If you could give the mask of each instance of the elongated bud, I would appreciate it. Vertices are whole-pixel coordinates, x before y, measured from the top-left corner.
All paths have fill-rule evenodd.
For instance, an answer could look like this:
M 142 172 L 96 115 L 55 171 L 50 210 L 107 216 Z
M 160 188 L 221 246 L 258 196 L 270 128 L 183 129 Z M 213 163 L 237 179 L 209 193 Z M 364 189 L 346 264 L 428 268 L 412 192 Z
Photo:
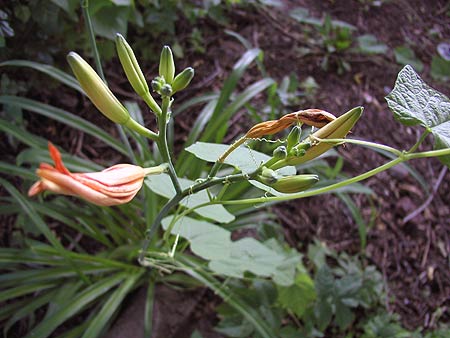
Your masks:
M 163 77 L 168 84 L 172 84 L 172 83 L 174 79 L 175 70 L 175 66 L 173 57 L 172 52 L 169 46 L 164 46 L 162 50 L 160 58 L 159 71 L 159 75 Z
M 361 116 L 363 111 L 363 107 L 356 107 L 327 124 L 312 135 L 311 140 L 313 143 L 315 138 L 320 139 L 340 139 L 345 137 Z M 315 158 L 332 148 L 334 146 L 329 143 L 319 142 L 318 144 L 314 144 L 306 150 L 303 156 L 298 157 L 290 154 L 284 159 L 277 162 L 269 167 L 272 169 L 277 169 L 285 166 L 302 164 Z
M 289 151 L 297 144 L 298 144 L 301 134 L 301 127 L 297 126 L 294 126 L 290 132 L 287 138 L 287 150 Z
M 287 155 L 287 148 L 284 146 L 278 146 L 273 152 L 273 157 L 279 159 L 284 159 Z
M 194 69 L 190 67 L 186 68 L 180 73 L 176 76 L 172 84 L 172 89 L 173 93 L 182 90 L 187 87 L 194 76 Z
M 67 56 L 67 59 L 72 70 L 81 86 L 89 98 L 99 111 L 115 123 L 124 124 L 130 119 L 130 115 L 126 109 L 113 94 L 107 86 L 87 62 L 76 53 L 71 51 Z
M 116 36 L 116 47 L 119 58 L 128 80 L 137 94 L 143 96 L 150 91 L 146 80 L 137 61 L 133 51 L 130 46 L 121 34 L 117 33 Z
M 271 185 L 272 188 L 282 193 L 295 193 L 303 191 L 309 188 L 315 184 L 319 181 L 319 176 L 312 174 L 303 174 L 305 175 L 284 176 L 286 177 L 279 178 L 276 182 Z

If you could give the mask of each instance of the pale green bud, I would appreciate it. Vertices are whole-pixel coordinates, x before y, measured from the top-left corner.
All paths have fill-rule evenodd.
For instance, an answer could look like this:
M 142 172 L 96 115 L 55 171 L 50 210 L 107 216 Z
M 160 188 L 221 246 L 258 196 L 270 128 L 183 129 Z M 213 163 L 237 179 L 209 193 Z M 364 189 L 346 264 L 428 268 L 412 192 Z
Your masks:
M 271 185 L 277 181 L 279 176 L 274 170 L 263 167 L 261 173 L 257 176 L 257 180 L 260 181 L 260 182 L 270 186 Z
M 82 88 L 92 102 L 100 112 L 115 123 L 124 124 L 130 119 L 130 115 L 124 106 L 123 106 L 89 64 L 75 52 L 71 52 L 67 55 L 67 59 L 71 68 Z
M 303 191 L 309 188 L 315 184 L 319 181 L 319 176 L 312 174 L 303 174 L 305 175 L 284 176 L 286 177 L 279 178 L 276 182 L 271 185 L 271 187 L 279 192 L 284 193 L 295 193 Z
M 175 66 L 172 52 L 169 46 L 164 46 L 162 50 L 160 58 L 159 71 L 159 75 L 163 77 L 168 84 L 172 84 L 172 83 L 174 79 L 175 70 Z
M 172 87 L 173 93 L 180 91 L 187 87 L 194 76 L 194 69 L 190 67 L 188 67 L 176 76 L 172 84 Z
M 284 146 L 280 146 L 276 148 L 275 148 L 273 152 L 273 157 L 277 159 L 284 159 L 287 155 L 287 148 Z
M 143 96 L 149 92 L 149 88 L 146 80 L 136 59 L 134 52 L 130 46 L 121 34 L 117 33 L 116 36 L 116 47 L 119 58 L 128 80 L 137 94 Z
M 290 132 L 287 138 L 287 150 L 289 151 L 297 144 L 298 144 L 301 134 L 301 127 L 297 126 L 294 126 Z
M 160 94 L 163 96 L 171 96 L 172 92 L 172 88 L 170 84 L 164 84 L 160 89 Z

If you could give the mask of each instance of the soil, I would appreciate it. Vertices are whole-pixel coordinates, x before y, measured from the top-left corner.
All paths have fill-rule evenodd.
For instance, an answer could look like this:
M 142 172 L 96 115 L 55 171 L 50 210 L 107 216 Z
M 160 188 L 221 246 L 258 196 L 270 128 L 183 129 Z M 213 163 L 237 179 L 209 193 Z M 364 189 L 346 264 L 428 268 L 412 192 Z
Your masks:
M 429 66 L 437 44 L 450 36 L 450 27 L 447 13 L 449 5 L 448 0 L 423 1 L 413 0 L 383 1 L 380 7 L 369 6 L 373 1 L 339 0 L 331 1 L 291 0 L 285 2 L 285 7 L 275 10 L 259 7 L 252 11 L 234 10 L 229 15 L 229 24 L 224 28 L 208 18 L 202 21 L 205 53 L 186 50 L 184 58 L 176 67 L 192 65 L 197 72 L 192 86 L 176 99 L 180 102 L 198 92 L 220 88 L 237 59 L 245 50 L 240 43 L 225 33 L 225 29 L 236 31 L 264 51 L 264 64 L 269 75 L 279 81 L 284 76 L 292 73 L 297 75 L 300 81 L 312 76 L 320 86 L 317 95 L 304 101 L 304 106 L 292 109 L 320 108 L 339 115 L 356 106 L 365 106 L 364 115 L 353 131 L 353 136 L 403 149 L 411 148 L 420 134 L 418 128 L 405 127 L 394 121 L 384 99 L 387 93 L 392 89 L 401 66 L 395 63 L 393 48 L 409 43 L 426 66 L 421 75 L 426 82 L 447 95 L 450 88 L 448 84 L 434 82 L 429 75 Z M 399 314 L 403 325 L 410 329 L 422 328 L 427 329 L 435 328 L 439 321 L 449 321 L 450 279 L 449 259 L 450 244 L 450 174 L 437 159 L 412 161 L 410 165 L 428 182 L 431 192 L 425 192 L 404 167 L 398 167 L 369 179 L 363 183 L 375 191 L 373 195 L 351 195 L 367 222 L 374 216 L 373 224 L 368 231 L 365 253 L 371 264 L 375 264 L 383 274 L 391 301 L 387 302 L 389 310 Z M 286 241 L 303 252 L 316 237 L 336 250 L 355 254 L 361 249 L 358 228 L 348 209 L 335 195 L 324 195 L 278 205 L 273 209 L 284 226 Z M 321 68 L 323 54 L 320 50 L 303 57 L 299 51 L 305 44 L 301 26 L 289 17 L 289 11 L 298 6 L 307 7 L 312 15 L 320 18 L 325 13 L 356 26 L 358 34 L 372 34 L 389 47 L 388 54 L 379 56 L 344 55 L 352 70 L 340 74 L 336 71 L 339 54 L 331 59 L 328 72 Z M 197 291 L 193 294 L 183 294 L 161 287 L 157 302 L 155 323 L 156 337 L 177 338 L 189 337 L 192 330 L 192 320 L 196 320 L 204 337 L 218 337 L 210 328 L 215 315 L 210 306 L 202 306 L 200 311 L 197 303 L 213 304 L 216 300 L 209 291 Z M 117 155 L 104 149 L 89 137 L 53 122 L 47 124 L 39 117 L 39 123 L 29 122 L 31 128 L 75 154 L 110 162 Z M 344 173 L 356 175 L 382 164 L 387 160 L 372 151 L 349 145 L 338 150 L 345 159 Z M 52 96 L 52 91 L 44 88 L 36 98 L 73 111 L 74 107 L 84 117 L 93 120 L 85 101 L 63 94 L 58 97 Z M 251 125 L 250 118 L 241 111 L 229 131 L 228 143 Z M 196 117 L 193 113 L 175 121 L 180 144 Z M 106 69 L 115 93 L 119 89 L 123 97 L 134 97 L 130 90 L 124 88 L 112 69 Z M 139 306 L 139 290 L 135 301 L 123 314 L 131 320 L 116 323 L 117 326 L 133 324 L 133 306 Z M 255 68 L 246 73 L 241 85 L 255 81 L 260 75 Z M 178 28 L 180 42 L 191 30 L 187 22 L 180 21 Z M 162 321 L 158 321 L 158 312 L 173 316 L 170 327 Z M 432 144 L 431 139 L 422 146 L 429 149 Z M 98 117 L 98 124 L 106 124 L 102 117 Z M 432 28 L 437 38 L 428 34 Z M 423 211 L 415 213 L 424 204 Z

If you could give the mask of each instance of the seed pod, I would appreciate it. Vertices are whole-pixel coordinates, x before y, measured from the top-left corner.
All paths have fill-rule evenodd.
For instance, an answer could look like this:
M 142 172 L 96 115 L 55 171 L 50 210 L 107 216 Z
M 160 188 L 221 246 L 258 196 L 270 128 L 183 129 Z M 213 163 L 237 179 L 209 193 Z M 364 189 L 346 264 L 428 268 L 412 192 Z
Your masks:
M 159 71 L 159 75 L 163 77 L 168 84 L 172 84 L 172 83 L 174 79 L 175 70 L 175 66 L 173 57 L 172 52 L 169 46 L 164 46 L 162 50 L 160 58 Z
M 173 93 L 180 91 L 187 87 L 194 76 L 194 69 L 190 67 L 186 68 L 180 73 L 176 76 L 172 84 L 172 89 Z
M 277 159 L 284 159 L 287 155 L 287 148 L 284 146 L 278 146 L 273 152 L 273 157 Z
M 279 178 L 276 182 L 271 185 L 272 188 L 282 193 L 295 193 L 303 191 L 309 188 L 315 184 L 319 181 L 319 176 L 312 174 L 303 174 L 305 175 L 284 176 L 286 177 Z
M 287 150 L 289 151 L 297 144 L 298 144 L 301 134 L 301 127 L 299 126 L 294 126 L 290 132 L 287 138 Z
M 119 58 L 128 80 L 137 94 L 143 96 L 149 92 L 148 84 L 143 74 L 134 54 L 133 50 L 121 34 L 117 33 L 116 36 L 116 47 Z
M 67 59 L 71 68 L 82 88 L 92 102 L 100 112 L 115 123 L 124 124 L 130 119 L 130 115 L 126 109 L 114 95 L 107 86 L 87 62 L 76 53 L 71 51 L 67 56 Z
M 314 137 L 320 139 L 336 139 L 344 138 L 362 115 L 363 107 L 356 107 L 327 124 L 312 135 L 313 136 L 312 141 L 314 141 Z M 300 157 L 289 155 L 288 157 L 273 164 L 270 168 L 275 170 L 290 165 L 296 165 L 304 163 L 317 157 L 333 147 L 333 144 L 321 142 L 311 146 L 304 155 Z

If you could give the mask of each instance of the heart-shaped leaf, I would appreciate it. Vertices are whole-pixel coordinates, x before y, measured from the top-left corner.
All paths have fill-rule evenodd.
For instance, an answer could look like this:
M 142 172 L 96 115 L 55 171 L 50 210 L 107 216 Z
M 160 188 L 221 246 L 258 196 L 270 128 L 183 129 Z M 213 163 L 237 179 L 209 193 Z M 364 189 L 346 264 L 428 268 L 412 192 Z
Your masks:
M 409 126 L 421 125 L 431 132 L 435 138 L 434 149 L 444 149 L 450 147 L 450 99 L 443 94 L 427 85 L 412 68 L 411 66 L 407 65 L 400 71 L 393 90 L 386 98 L 389 108 L 394 112 L 394 117 L 402 123 Z M 442 156 L 438 158 L 446 165 L 450 167 L 450 156 Z

